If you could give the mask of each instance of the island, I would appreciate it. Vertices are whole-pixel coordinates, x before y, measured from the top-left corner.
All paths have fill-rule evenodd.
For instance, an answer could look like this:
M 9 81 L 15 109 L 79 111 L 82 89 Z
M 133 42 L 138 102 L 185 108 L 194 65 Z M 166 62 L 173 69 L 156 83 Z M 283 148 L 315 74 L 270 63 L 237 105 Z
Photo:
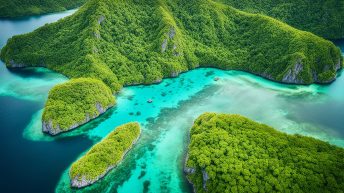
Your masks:
M 342 192 L 344 188 L 344 157 L 344 149 L 313 138 L 297 135 L 291 135 L 283 133 L 263 124 L 261 124 L 239 115 L 227 114 L 204 113 L 195 121 L 190 134 L 190 142 L 184 170 L 188 179 L 192 184 L 195 192 L 298 192 L 320 193 L 327 192 Z
M 241 11 L 223 3 L 205 0 L 191 1 L 177 1 L 173 0 L 157 1 L 149 1 L 89 0 L 74 14 L 51 24 L 47 24 L 31 33 L 12 37 L 1 51 L 0 58 L 11 68 L 19 67 L 38 66 L 45 67 L 61 73 L 69 77 L 90 77 L 100 79 L 114 91 L 118 91 L 124 85 L 148 84 L 160 82 L 163 77 L 174 77 L 183 72 L 199 67 L 214 67 L 227 70 L 237 70 L 246 71 L 279 82 L 295 84 L 329 83 L 335 80 L 338 70 L 343 67 L 343 60 L 340 50 L 333 43 L 306 31 L 301 31 L 273 18 L 259 14 L 253 14 Z
M 76 188 L 80 188 L 91 185 L 105 176 L 108 172 L 119 164 L 127 153 L 133 146 L 139 138 L 141 132 L 139 124 L 135 122 L 131 122 L 118 127 L 107 136 L 101 141 L 95 145 L 82 157 L 74 163 L 72 165 L 70 169 L 69 174 L 71 181 L 71 186 Z
M 108 86 L 105 85 L 101 80 L 89 78 L 79 78 L 77 79 L 72 79 L 64 83 L 57 85 L 50 90 L 43 114 L 42 119 L 42 126 L 43 132 L 54 135 L 71 130 L 97 117 L 111 107 L 115 105 L 115 98 Z
M 82 4 L 86 2 L 86 0 L 0 0 L 0 18 L 14 18 L 28 16 L 36 15 L 55 12 L 62 11 L 78 7 L 82 5 Z
M 339 0 L 318 1 L 300 0 L 262 0 L 258 1 L 254 0 L 219 0 L 219 1 L 227 4 L 244 11 L 254 13 L 259 13 L 267 15 L 280 20 L 296 28 L 312 32 L 328 39 L 339 39 L 344 38 L 344 28 L 343 30 L 344 22 L 344 6 L 343 1 Z

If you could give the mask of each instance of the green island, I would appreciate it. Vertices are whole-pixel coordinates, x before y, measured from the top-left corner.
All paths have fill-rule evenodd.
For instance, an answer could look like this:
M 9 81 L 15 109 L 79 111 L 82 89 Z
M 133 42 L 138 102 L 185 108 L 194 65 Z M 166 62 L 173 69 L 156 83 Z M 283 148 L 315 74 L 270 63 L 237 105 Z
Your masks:
M 191 136 L 186 163 L 184 170 L 188 179 L 193 185 L 195 192 L 299 192 L 320 193 L 343 192 L 344 188 L 344 166 L 344 149 L 313 138 L 297 135 L 289 135 L 278 131 L 266 125 L 258 123 L 239 115 L 220 114 L 212 113 L 205 113 L 198 118 L 191 129 Z
M 112 91 L 101 81 L 97 79 L 87 78 L 79 78 L 77 79 L 72 79 L 64 83 L 57 85 L 50 90 L 43 114 L 42 119 L 42 123 L 43 131 L 51 135 L 54 135 L 71 130 L 97 117 L 111 107 L 115 105 L 115 97 L 112 95 Z
M 47 13 L 57 12 L 58 11 L 62 11 L 78 7 L 79 6 L 86 2 L 86 0 L 0 0 L 0 18 L 11 18 L 27 16 L 36 15 Z
M 343 67 L 343 60 L 339 49 L 333 43 L 306 31 L 301 31 L 271 17 L 244 12 L 225 4 L 209 0 L 149 0 L 143 1 L 129 0 L 125 1 L 115 0 L 89 0 L 73 15 L 60 20 L 56 23 L 48 24 L 30 33 L 12 37 L 1 51 L 1 59 L 10 67 L 42 66 L 61 73 L 71 78 L 84 77 L 98 78 L 110 87 L 112 91 L 118 91 L 123 86 L 128 85 L 158 83 L 165 77 L 174 77 L 183 72 L 199 67 L 214 67 L 227 70 L 238 70 L 250 72 L 278 82 L 298 84 L 328 83 L 336 79 L 337 71 Z
M 264 14 L 280 20 L 296 28 L 303 30 L 312 32 L 320 36 L 330 39 L 337 39 L 344 38 L 344 1 L 340 0 L 315 0 L 313 1 L 307 0 L 236 0 L 218 0 L 239 9 L 247 12 Z
M 134 122 L 122 125 L 118 127 L 107 136 L 103 140 L 92 147 L 85 155 L 75 162 L 71 166 L 69 174 L 71 181 L 71 186 L 73 187 L 80 188 L 91 185 L 105 176 L 108 172 L 119 164 L 126 154 L 133 146 L 139 138 L 141 132 L 139 124 Z

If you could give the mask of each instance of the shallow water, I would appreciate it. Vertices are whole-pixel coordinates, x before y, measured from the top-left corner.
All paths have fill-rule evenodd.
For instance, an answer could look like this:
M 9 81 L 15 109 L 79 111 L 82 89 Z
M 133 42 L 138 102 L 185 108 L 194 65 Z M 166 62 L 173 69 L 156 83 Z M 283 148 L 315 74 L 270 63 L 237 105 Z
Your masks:
M 14 105 L 23 103 L 28 106 L 19 109 L 26 111 L 25 115 L 20 113 L 18 123 L 9 122 L 6 131 L 12 132 L 12 140 L 21 139 L 16 146 L 23 148 L 24 153 L 39 156 L 43 154 L 38 148 L 43 146 L 63 161 L 56 163 L 59 171 L 55 171 L 55 165 L 44 168 L 47 172 L 43 174 L 37 174 L 31 171 L 26 172 L 32 175 L 60 175 L 60 180 L 52 181 L 46 187 L 45 192 L 49 191 L 56 186 L 55 192 L 192 192 L 182 173 L 183 160 L 188 138 L 188 131 L 196 117 L 205 112 L 238 113 L 288 133 L 295 133 L 311 136 L 339 146 L 344 147 L 344 80 L 343 76 L 339 76 L 337 81 L 327 86 L 314 85 L 304 86 L 286 85 L 272 82 L 247 73 L 234 71 L 223 71 L 215 69 L 198 69 L 185 73 L 174 79 L 165 79 L 162 83 L 155 85 L 126 87 L 117 96 L 118 105 L 99 118 L 75 130 L 54 138 L 42 134 L 40 121 L 43 105 L 50 87 L 67 79 L 62 76 L 47 70 L 40 72 L 36 70 L 22 71 L 11 73 L 1 64 L 0 72 L 5 74 L 7 78 L 0 77 L 0 96 L 0 102 L 6 105 L 9 97 Z M 111 172 L 104 179 L 89 187 L 78 191 L 70 189 L 68 174 L 68 166 L 90 146 L 90 140 L 95 143 L 105 136 L 117 126 L 130 121 L 138 121 L 143 128 L 142 136 L 139 142 L 118 167 Z M 42 162 L 50 162 L 55 159 L 50 155 L 46 160 L 34 159 L 24 167 L 40 168 Z M 12 147 L 5 147 L 9 142 L 5 141 L 0 152 L 6 155 L 12 151 Z M 29 180 L 28 186 L 41 186 L 40 180 Z M 37 147 L 29 147 L 26 143 L 34 143 Z M 14 171 L 14 175 L 22 176 L 20 171 Z M 11 166 L 16 167 L 21 163 L 14 162 Z M 4 115 L 11 109 L 3 108 Z M 147 99 L 153 99 L 153 103 L 147 103 Z M 214 77 L 219 77 L 220 81 L 214 81 Z M 71 153 L 65 155 L 64 148 Z M 344 42 L 337 43 L 344 48 Z M 7 181 L 13 183 L 14 177 Z M 28 18 L 27 22 L 36 23 Z M 19 25 L 27 26 L 24 21 Z M 71 150 L 68 146 L 72 146 L 76 150 Z M 11 25 L 17 26 L 14 21 Z M 50 180 L 56 179 L 51 176 Z

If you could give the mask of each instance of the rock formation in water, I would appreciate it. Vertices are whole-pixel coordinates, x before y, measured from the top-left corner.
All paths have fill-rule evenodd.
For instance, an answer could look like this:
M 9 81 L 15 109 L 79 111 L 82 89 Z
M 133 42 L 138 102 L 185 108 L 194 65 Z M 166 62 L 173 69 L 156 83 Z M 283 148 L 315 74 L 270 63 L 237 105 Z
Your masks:
M 184 169 L 187 178 L 193 185 L 195 192 L 210 192 L 214 193 L 233 192 L 307 192 L 311 193 L 318 192 L 341 192 L 344 188 L 344 173 L 342 172 L 344 168 L 344 149 L 313 138 L 296 135 L 289 135 L 278 131 L 266 125 L 255 122 L 239 115 L 234 115 L 210 113 L 205 113 L 198 118 L 191 129 L 191 137 Z
M 92 184 L 104 177 L 107 173 L 118 165 L 122 161 L 124 157 L 137 141 L 139 139 L 141 131 L 138 123 L 130 123 L 119 126 L 100 142 L 95 145 L 82 157 L 74 163 L 71 166 L 69 174 L 71 182 L 71 187 L 81 188 Z
M 55 86 L 49 93 L 48 100 L 45 106 L 42 119 L 42 126 L 43 132 L 54 135 L 71 130 L 86 123 L 104 113 L 104 112 L 115 104 L 115 100 L 110 89 L 100 80 L 88 78 L 81 78 L 77 79 L 73 79 L 65 83 Z

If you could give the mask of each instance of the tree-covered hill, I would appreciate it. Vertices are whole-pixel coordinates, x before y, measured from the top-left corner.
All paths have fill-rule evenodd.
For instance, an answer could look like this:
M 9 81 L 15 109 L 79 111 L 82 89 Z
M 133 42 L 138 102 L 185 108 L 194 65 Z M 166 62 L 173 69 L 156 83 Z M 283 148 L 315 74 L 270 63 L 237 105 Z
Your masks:
M 0 0 L 0 18 L 9 18 L 25 16 L 42 14 L 44 13 L 48 13 L 65 10 L 77 7 L 83 4 L 87 0 Z
M 218 114 L 212 113 L 205 113 L 198 118 L 191 129 L 191 136 L 185 170 L 187 177 L 192 184 L 197 192 L 217 192 L 221 193 L 228 192 L 280 192 L 339 193 L 344 191 L 344 149 L 329 144 L 325 142 L 308 137 L 297 135 L 289 135 L 278 131 L 266 125 L 255 122 L 239 115 Z
M 77 79 L 73 79 L 65 83 L 59 84 L 52 88 L 49 93 L 48 99 L 45 106 L 42 118 L 42 123 L 43 131 L 52 135 L 54 135 L 71 130 L 97 117 L 111 107 L 115 105 L 115 99 L 110 89 L 101 81 L 97 79 L 87 78 L 81 78 Z
M 285 22 L 290 25 L 299 29 L 312 32 L 325 38 L 336 39 L 344 38 L 344 0 L 258 0 L 218 0 L 241 10 L 253 13 L 259 13 L 267 15 Z
M 148 0 L 144 1 L 130 0 L 125 1 L 115 0 L 90 0 L 74 14 L 53 24 L 48 24 L 28 34 L 12 37 L 1 51 L 1 57 L 6 63 L 8 67 L 41 66 L 47 67 L 70 77 L 90 77 L 102 79 L 112 90 L 119 90 L 122 85 L 157 82 L 166 77 L 175 76 L 182 72 L 201 66 L 209 66 L 221 68 L 247 71 L 277 81 L 302 84 L 319 83 L 327 83 L 335 79 L 337 70 L 342 67 L 341 54 L 339 49 L 332 43 L 308 32 L 298 30 L 270 17 L 243 12 L 226 5 L 209 0 Z

